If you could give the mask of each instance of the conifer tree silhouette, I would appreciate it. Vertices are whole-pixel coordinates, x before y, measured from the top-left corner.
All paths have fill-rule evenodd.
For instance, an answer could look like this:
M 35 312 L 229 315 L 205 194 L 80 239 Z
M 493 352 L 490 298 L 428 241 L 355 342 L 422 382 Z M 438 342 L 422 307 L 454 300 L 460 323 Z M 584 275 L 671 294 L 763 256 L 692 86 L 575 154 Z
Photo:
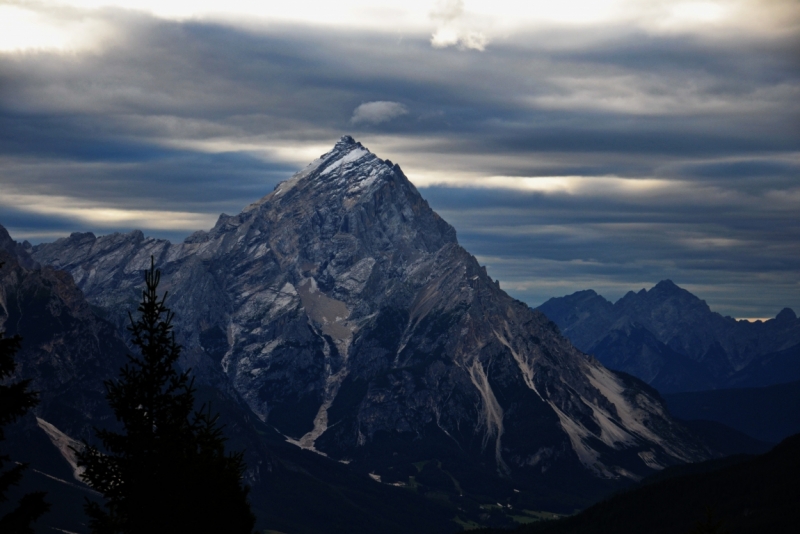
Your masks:
M 87 501 L 85 507 L 93 534 L 173 532 L 250 534 L 256 521 L 247 501 L 248 488 L 241 485 L 245 466 L 242 453 L 225 454 L 223 433 L 209 407 L 194 411 L 195 389 L 187 371 L 180 372 L 175 368 L 182 348 L 175 341 L 172 325 L 173 313 L 165 306 L 166 292 L 160 300 L 156 291 L 161 277 L 151 257 L 151 268 L 145 272 L 145 288 L 138 310 L 140 317 L 136 320 L 130 317 L 132 342 L 139 350 L 140 356 L 128 356 L 129 362 L 121 369 L 120 378 L 106 383 L 108 401 L 123 429 L 122 433 L 95 429 L 96 435 L 102 441 L 104 452 L 88 444 L 78 454 L 78 465 L 84 467 L 83 479 L 106 498 L 105 506 Z

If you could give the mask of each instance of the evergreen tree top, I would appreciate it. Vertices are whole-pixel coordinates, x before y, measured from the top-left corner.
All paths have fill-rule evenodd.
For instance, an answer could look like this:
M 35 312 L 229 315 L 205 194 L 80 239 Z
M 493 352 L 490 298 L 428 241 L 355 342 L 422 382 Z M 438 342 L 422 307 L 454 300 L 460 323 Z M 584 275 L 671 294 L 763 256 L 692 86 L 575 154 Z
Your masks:
M 247 500 L 248 489 L 241 484 L 245 466 L 242 453 L 225 454 L 225 439 L 216 417 L 207 406 L 194 411 L 195 391 L 189 370 L 181 372 L 177 367 L 181 347 L 176 343 L 172 325 L 173 314 L 165 304 L 166 293 L 160 299 L 157 292 L 160 276 L 151 257 L 151 267 L 145 274 L 145 287 L 138 310 L 138 319 L 131 318 L 132 343 L 138 350 L 139 355 L 129 355 L 129 362 L 122 368 L 118 379 L 106 382 L 108 401 L 123 428 L 122 432 L 95 430 L 105 450 L 101 451 L 87 444 L 85 450 L 78 453 L 79 465 L 85 467 L 84 480 L 106 498 L 105 510 L 95 503 L 86 503 L 93 533 L 191 532 L 196 533 L 251 533 L 255 522 Z

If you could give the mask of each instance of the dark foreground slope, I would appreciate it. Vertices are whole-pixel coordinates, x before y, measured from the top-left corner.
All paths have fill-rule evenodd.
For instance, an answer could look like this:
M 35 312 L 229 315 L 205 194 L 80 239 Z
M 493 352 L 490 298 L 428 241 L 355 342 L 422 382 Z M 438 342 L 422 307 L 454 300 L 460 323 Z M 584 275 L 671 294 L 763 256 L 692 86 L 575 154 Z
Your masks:
M 800 432 L 800 381 L 755 388 L 739 388 L 708 391 L 676 393 L 664 395 L 670 410 L 676 417 L 686 420 L 709 420 L 721 423 L 760 440 L 776 443 L 789 436 Z
M 575 516 L 557 521 L 537 523 L 522 527 L 513 532 L 520 534 L 679 534 L 694 532 L 726 532 L 730 534 L 795 533 L 800 525 L 800 434 L 785 440 L 768 453 L 755 457 L 741 456 L 670 468 L 645 480 L 635 488 L 598 504 Z M 475 534 L 509 533 L 501 530 L 479 530 Z M 712 525 L 718 525 L 719 530 L 711 530 Z
M 744 454 L 761 454 L 770 450 L 777 442 L 761 440 L 722 423 L 707 419 L 682 419 L 681 422 L 701 439 L 710 450 L 714 450 L 725 456 Z

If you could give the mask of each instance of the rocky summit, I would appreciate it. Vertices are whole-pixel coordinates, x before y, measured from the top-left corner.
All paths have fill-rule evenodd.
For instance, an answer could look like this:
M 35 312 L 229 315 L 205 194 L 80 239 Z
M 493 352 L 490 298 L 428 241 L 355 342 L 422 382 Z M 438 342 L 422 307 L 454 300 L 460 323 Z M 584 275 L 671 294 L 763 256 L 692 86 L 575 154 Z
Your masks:
M 213 230 L 195 233 L 180 244 L 145 237 L 141 232 L 108 235 L 78 234 L 30 249 L 34 260 L 70 272 L 91 303 L 103 309 L 108 319 L 121 326 L 139 301 L 143 271 L 155 257 L 185 352 L 183 365 L 192 366 L 200 381 L 234 390 L 263 422 L 275 428 L 291 443 L 349 465 L 379 481 L 455 499 L 470 494 L 491 502 L 525 496 L 525 507 L 571 510 L 604 492 L 672 464 L 702 459 L 709 455 L 682 426 L 671 419 L 659 395 L 637 379 L 610 371 L 572 346 L 550 319 L 507 295 L 468 252 L 458 245 L 455 230 L 435 213 L 396 164 L 379 158 L 347 135 L 328 152 L 237 215 L 221 215 Z

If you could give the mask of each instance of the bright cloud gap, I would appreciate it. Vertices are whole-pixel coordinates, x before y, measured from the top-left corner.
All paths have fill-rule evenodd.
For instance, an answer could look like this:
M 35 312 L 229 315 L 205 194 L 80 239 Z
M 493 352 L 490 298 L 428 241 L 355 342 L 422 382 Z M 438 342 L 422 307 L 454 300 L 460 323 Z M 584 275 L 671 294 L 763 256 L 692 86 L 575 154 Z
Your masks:
M 503 189 L 542 193 L 562 193 L 574 195 L 579 194 L 594 196 L 604 196 L 622 194 L 652 194 L 670 189 L 679 189 L 681 184 L 662 179 L 635 179 L 610 176 L 589 177 L 585 176 L 539 176 L 531 177 L 509 176 L 443 176 L 438 174 L 414 175 L 410 178 L 419 188 L 440 187 L 490 189 Z
M 552 28 L 569 29 L 635 27 L 652 34 L 699 33 L 711 30 L 724 35 L 733 31 L 761 34 L 777 24 L 790 30 L 798 19 L 790 0 L 778 0 L 768 3 L 751 0 L 683 1 L 663 0 L 563 0 L 559 2 L 532 0 L 522 3 L 512 0 L 438 0 L 385 0 L 379 3 L 365 0 L 343 0 L 334 3 L 318 0 L 275 3 L 231 0 L 222 4 L 208 0 L 190 2 L 175 0 L 45 0 L 35 3 L 22 3 L 0 6 L 0 52 L 46 49 L 68 51 L 92 48 L 97 49 L 115 35 L 108 19 L 111 10 L 145 14 L 171 21 L 209 21 L 262 31 L 275 24 L 295 24 L 406 35 L 429 35 L 433 47 L 455 46 L 463 50 L 486 50 L 487 43 Z

